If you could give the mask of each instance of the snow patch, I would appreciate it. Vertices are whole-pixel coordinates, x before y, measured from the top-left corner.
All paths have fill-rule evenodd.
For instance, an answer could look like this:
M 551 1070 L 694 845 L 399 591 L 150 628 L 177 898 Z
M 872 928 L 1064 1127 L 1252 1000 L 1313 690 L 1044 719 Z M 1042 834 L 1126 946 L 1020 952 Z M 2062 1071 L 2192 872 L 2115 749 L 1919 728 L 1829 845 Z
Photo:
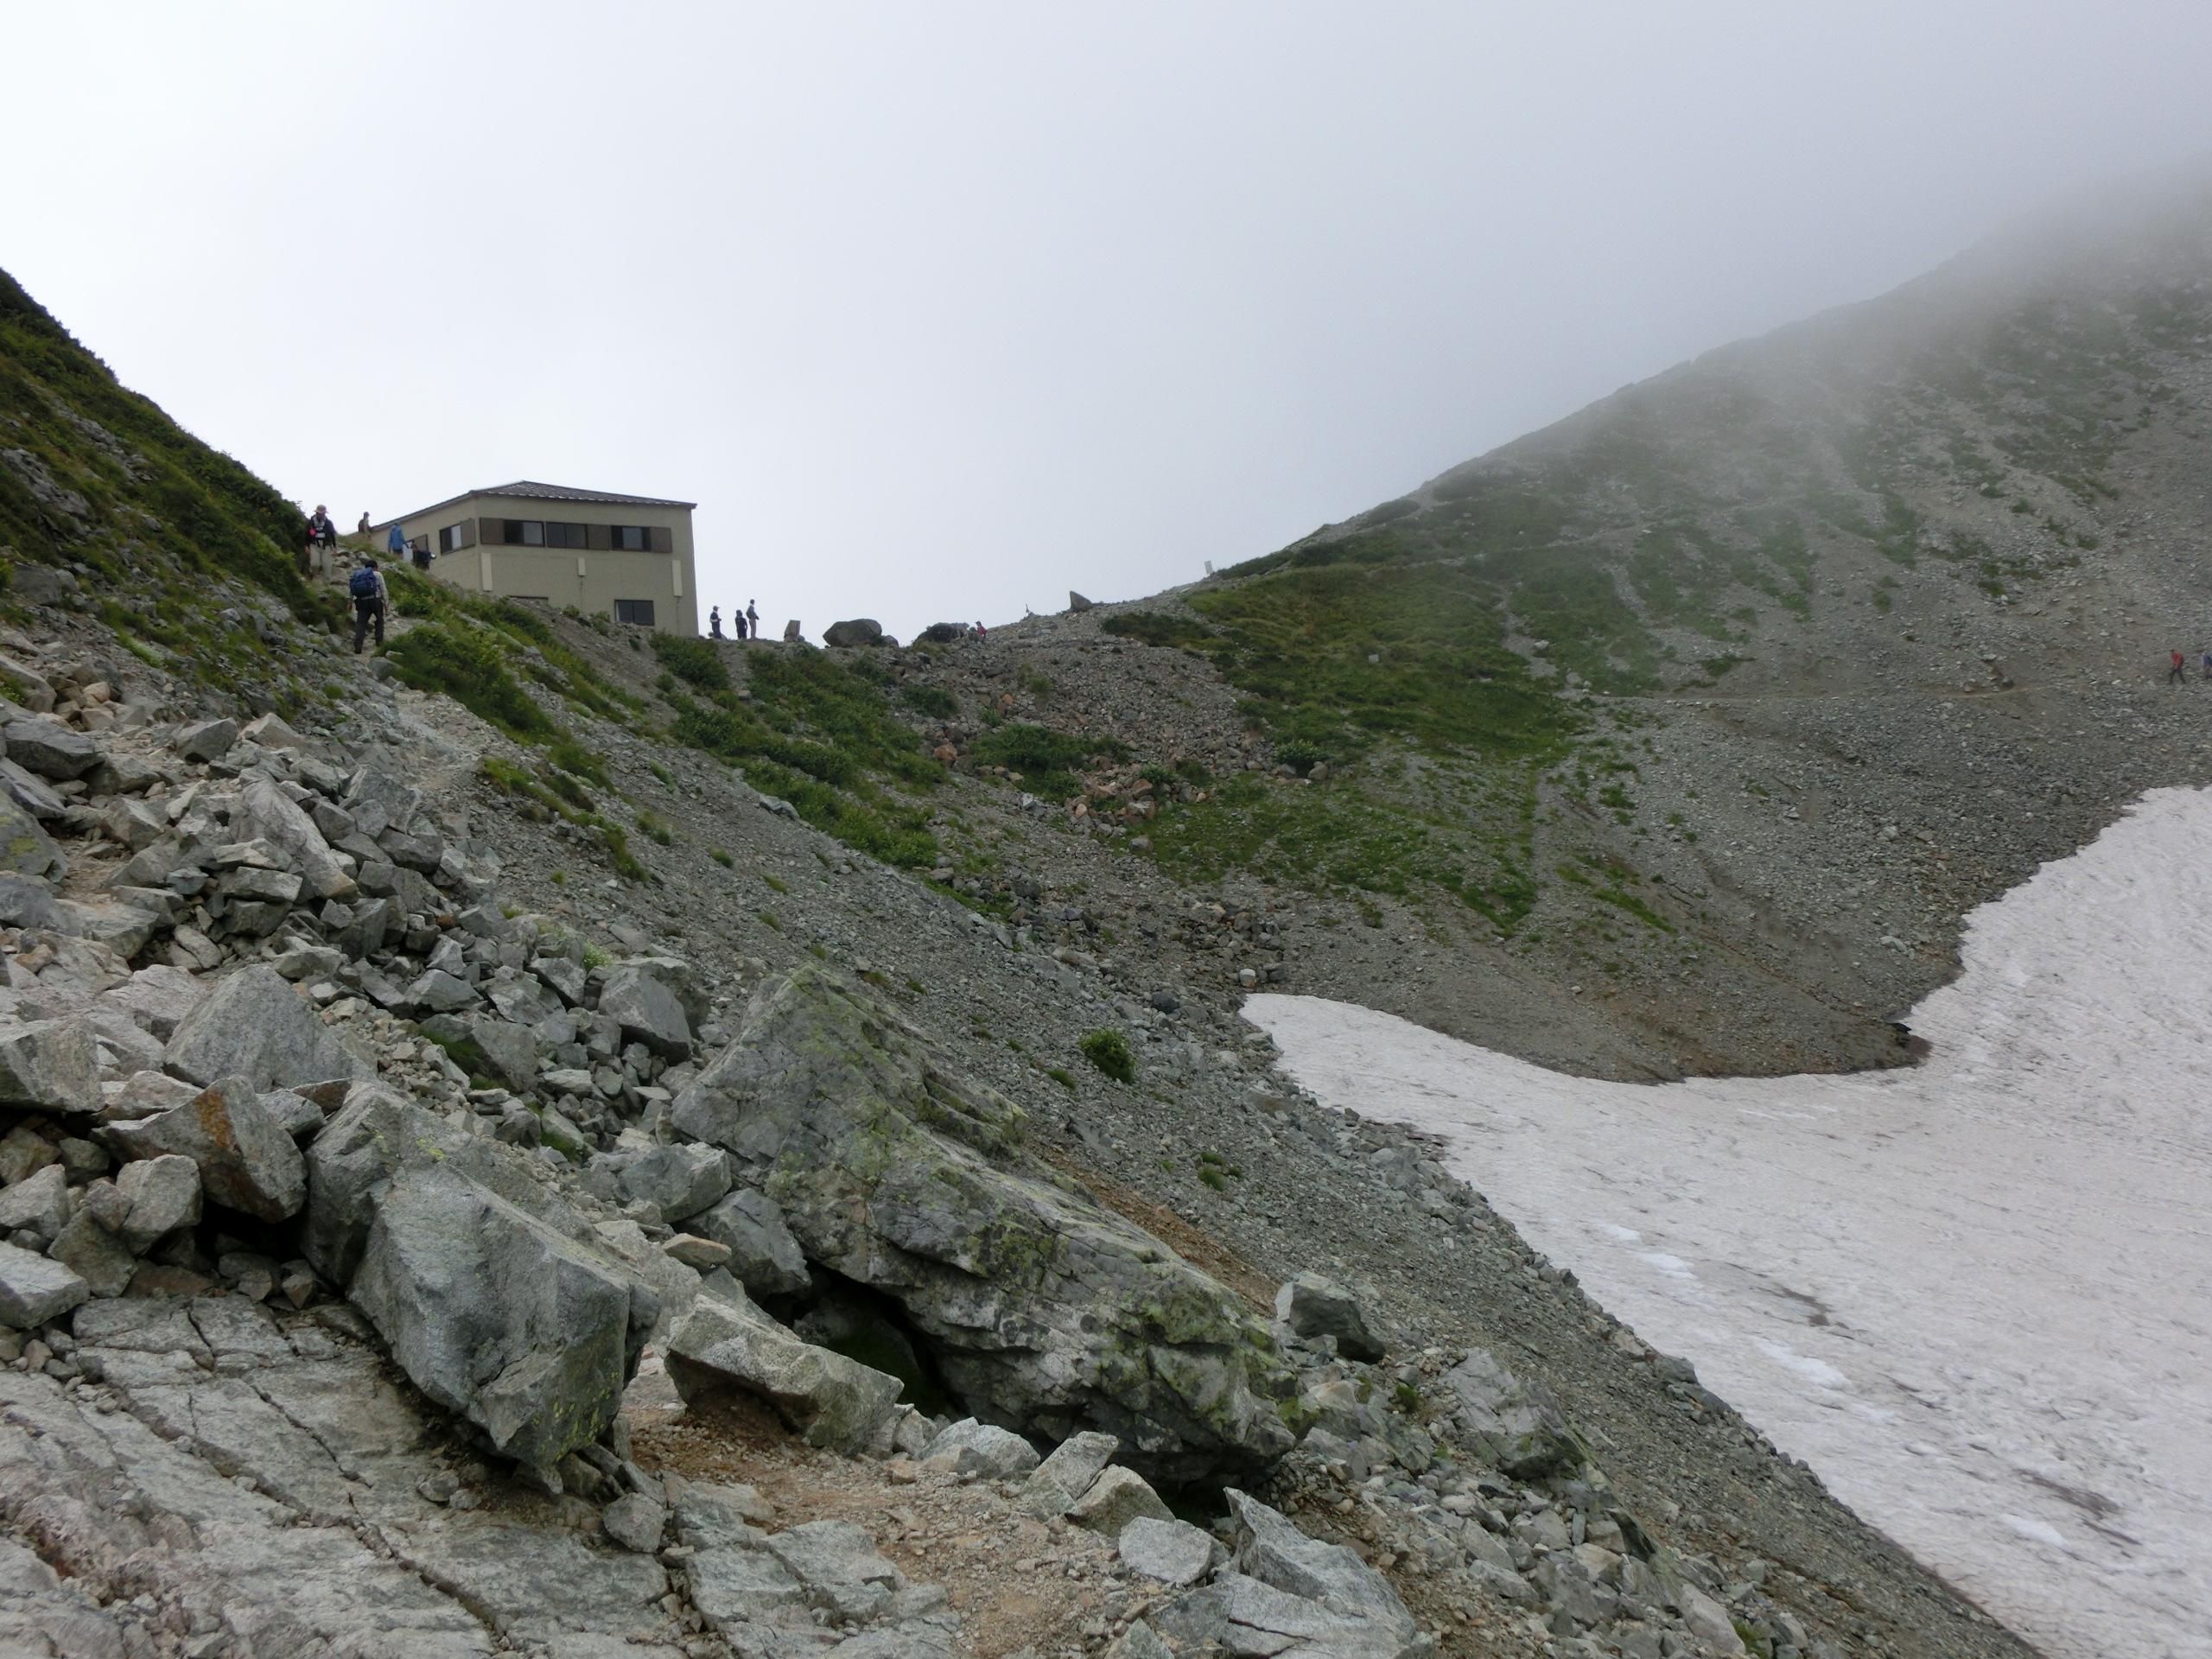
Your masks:
M 1290 1074 L 1325 1103 L 1446 1135 L 1451 1166 L 1649 1344 L 1690 1357 L 1704 1380 L 1863 1515 L 2024 1636 L 2063 1659 L 2101 1659 L 2115 1650 L 2212 1659 L 2212 1117 L 2198 1099 L 2212 1065 L 2205 988 L 2212 974 L 2212 791 L 2154 791 L 2097 840 L 1967 919 L 1961 975 L 1909 1017 L 1933 1053 L 1915 1071 L 1637 1086 L 1567 1077 L 1351 1005 L 1274 995 L 1251 998 L 1244 1012 L 1276 1038 Z

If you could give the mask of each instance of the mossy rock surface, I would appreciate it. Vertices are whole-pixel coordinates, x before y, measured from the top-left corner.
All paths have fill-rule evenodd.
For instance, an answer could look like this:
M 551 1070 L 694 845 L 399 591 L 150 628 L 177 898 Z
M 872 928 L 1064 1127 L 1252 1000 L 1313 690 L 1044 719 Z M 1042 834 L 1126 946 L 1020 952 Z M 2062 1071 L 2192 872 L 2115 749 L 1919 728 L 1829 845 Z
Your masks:
M 1277 1404 L 1293 1394 L 1293 1373 L 1267 1327 L 1231 1292 L 1020 1150 L 1024 1115 L 1008 1100 L 956 1071 L 945 1051 L 889 1006 L 820 969 L 801 969 L 756 995 L 740 1034 L 672 1108 L 677 1128 L 730 1151 L 745 1180 L 777 1199 L 808 1259 L 891 1297 L 931 1351 L 939 1373 L 972 1413 L 1018 1429 L 1058 1437 L 1071 1424 L 1119 1435 L 1130 1459 L 1172 1483 L 1237 1473 L 1267 1465 L 1291 1443 Z

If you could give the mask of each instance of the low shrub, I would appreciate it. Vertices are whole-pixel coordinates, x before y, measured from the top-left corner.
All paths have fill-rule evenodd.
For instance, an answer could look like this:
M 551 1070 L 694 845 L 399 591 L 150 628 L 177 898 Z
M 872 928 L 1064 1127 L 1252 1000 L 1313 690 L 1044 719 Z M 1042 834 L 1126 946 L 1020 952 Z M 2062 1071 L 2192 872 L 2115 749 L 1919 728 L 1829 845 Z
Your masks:
M 1125 1084 L 1134 1084 L 1135 1078 L 1135 1058 L 1125 1034 L 1111 1027 L 1091 1031 L 1080 1039 L 1077 1048 L 1094 1067 L 1108 1077 Z

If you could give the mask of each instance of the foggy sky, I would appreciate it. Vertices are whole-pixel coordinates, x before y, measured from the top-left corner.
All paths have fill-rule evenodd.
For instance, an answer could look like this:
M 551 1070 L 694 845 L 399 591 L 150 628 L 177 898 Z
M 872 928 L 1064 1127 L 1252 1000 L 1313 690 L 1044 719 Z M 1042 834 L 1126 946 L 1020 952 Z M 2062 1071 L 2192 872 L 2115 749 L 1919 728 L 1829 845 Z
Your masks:
M 2 5 L 0 262 L 132 385 L 304 504 L 382 518 L 515 477 L 696 500 L 702 605 L 754 600 L 771 625 L 873 614 L 893 630 L 1147 593 L 1276 546 L 1709 346 L 1893 286 L 2055 194 L 2212 148 L 2212 8 L 2136 0 L 2091 3 L 1251 4 L 410 4 Z

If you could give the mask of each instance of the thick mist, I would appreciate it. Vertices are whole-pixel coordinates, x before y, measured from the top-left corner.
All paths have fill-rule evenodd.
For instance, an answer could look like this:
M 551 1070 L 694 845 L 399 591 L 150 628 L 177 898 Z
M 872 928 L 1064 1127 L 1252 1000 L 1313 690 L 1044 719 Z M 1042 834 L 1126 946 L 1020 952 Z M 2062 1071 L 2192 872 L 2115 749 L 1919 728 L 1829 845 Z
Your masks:
M 2035 204 L 2203 150 L 2212 15 L 2167 4 L 1938 3 L 1844 8 L 1375 5 L 631 7 L 15 8 L 0 134 L 12 159 L 0 262 L 136 386 L 296 497 L 352 523 L 518 477 L 697 499 L 703 599 L 806 621 L 872 613 L 904 636 L 927 621 L 1058 608 L 1069 588 L 1126 598 L 1282 543 L 1707 347 L 1895 286 Z

